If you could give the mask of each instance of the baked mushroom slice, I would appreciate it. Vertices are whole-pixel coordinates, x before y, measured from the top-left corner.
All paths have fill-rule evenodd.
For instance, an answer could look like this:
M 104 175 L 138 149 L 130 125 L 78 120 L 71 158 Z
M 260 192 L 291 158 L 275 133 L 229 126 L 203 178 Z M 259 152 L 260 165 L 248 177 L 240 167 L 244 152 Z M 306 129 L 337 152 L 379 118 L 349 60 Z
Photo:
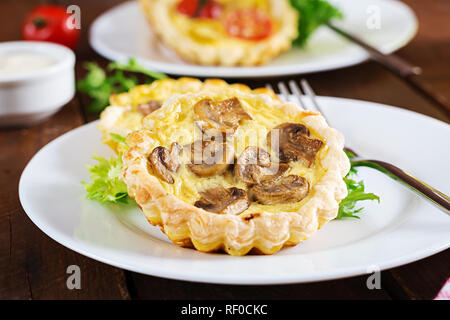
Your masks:
M 137 110 L 144 116 L 146 116 L 161 107 L 161 103 L 153 100 L 146 103 L 139 104 L 137 107 Z
M 187 164 L 189 169 L 198 176 L 203 177 L 208 177 L 222 174 L 228 169 L 234 158 L 234 149 L 223 142 L 199 140 L 190 145 L 191 159 L 191 164 Z
M 295 175 L 290 175 L 280 179 L 279 181 L 265 181 L 254 186 L 250 189 L 253 196 L 259 203 L 268 205 L 298 202 L 305 198 L 309 192 L 309 183 L 305 178 Z
M 317 153 L 323 144 L 321 140 L 311 138 L 309 129 L 304 125 L 296 123 L 285 123 L 280 125 L 279 125 L 270 131 L 267 137 L 267 141 L 274 152 L 278 153 L 280 161 L 283 162 L 296 161 L 301 160 L 306 166 L 310 167 L 314 160 Z M 278 135 L 278 143 L 275 147 L 273 143 L 277 141 L 276 135 Z
M 233 187 L 227 189 L 221 186 L 219 186 L 200 192 L 201 197 L 194 205 L 207 211 L 220 214 L 228 214 L 237 215 L 244 211 L 249 207 L 249 203 L 247 193 L 245 190 Z
M 246 112 L 238 98 L 235 97 L 220 101 L 214 101 L 207 98 L 201 100 L 195 104 L 194 109 L 195 120 L 197 125 L 207 134 L 213 136 L 220 134 L 224 135 L 228 133 L 231 134 L 235 132 L 238 127 L 241 120 L 252 120 L 251 116 Z
M 182 149 L 182 148 L 177 142 L 172 143 L 170 151 L 166 148 L 161 146 L 154 148 L 149 157 L 150 163 L 154 173 L 156 176 L 170 184 L 174 184 L 174 180 L 170 172 L 176 172 L 179 167 L 179 155 Z
M 283 174 L 290 167 L 284 163 L 275 163 L 271 162 L 270 155 L 268 152 L 255 146 L 249 146 L 241 154 L 238 159 L 234 169 L 235 175 L 238 179 L 250 185 L 259 183 L 268 180 L 275 180 Z

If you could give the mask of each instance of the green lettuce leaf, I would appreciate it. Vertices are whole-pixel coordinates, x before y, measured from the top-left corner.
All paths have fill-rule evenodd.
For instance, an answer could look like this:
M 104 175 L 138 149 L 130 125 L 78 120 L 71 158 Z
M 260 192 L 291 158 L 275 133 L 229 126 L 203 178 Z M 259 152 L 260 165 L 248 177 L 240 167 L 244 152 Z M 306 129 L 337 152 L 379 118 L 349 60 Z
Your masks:
M 109 159 L 96 155 L 92 157 L 99 162 L 95 165 L 88 165 L 87 167 L 90 173 L 90 178 L 91 182 L 89 183 L 82 182 L 87 194 L 86 198 L 97 201 L 104 204 L 107 203 L 126 203 L 130 200 L 125 182 L 121 178 L 121 172 L 123 167 L 122 154 L 117 155 L 119 156 L 114 156 Z M 117 134 L 111 134 L 111 137 L 116 141 L 123 144 L 127 147 L 124 137 Z
M 162 73 L 150 70 L 148 70 L 138 64 L 134 58 L 129 59 L 129 60 L 127 64 L 123 64 L 119 62 L 112 62 L 108 65 L 107 69 L 111 71 L 116 70 L 122 70 L 120 71 L 139 73 L 143 74 L 154 80 L 158 80 L 167 78 L 167 75 L 166 75 Z
M 158 72 L 147 70 L 136 63 L 135 59 L 130 59 L 127 64 L 115 62 L 110 63 L 107 68 L 110 74 L 108 75 L 96 62 L 88 62 L 83 65 L 86 70 L 88 71 L 85 77 L 77 82 L 77 89 L 91 98 L 91 101 L 87 109 L 90 113 L 97 113 L 102 111 L 109 103 L 109 99 L 110 95 L 128 91 L 139 84 L 139 81 L 137 77 L 128 73 L 141 74 L 146 78 L 146 83 L 149 83 L 155 80 L 161 79 L 167 76 Z M 123 73 L 127 72 L 127 76 Z
M 361 201 L 370 200 L 376 200 L 380 203 L 380 200 L 378 196 L 372 193 L 366 193 L 365 190 L 364 182 L 361 180 L 358 181 L 358 174 L 356 168 L 351 165 L 350 171 L 344 179 L 347 187 L 348 193 L 347 197 L 343 199 L 340 203 L 337 217 L 334 219 L 341 219 L 346 217 L 359 219 L 360 217 L 356 214 L 363 210 L 363 207 L 357 207 L 357 203 Z M 351 153 L 346 151 L 346 153 L 349 158 L 351 164 L 351 158 L 355 156 Z
M 298 27 L 299 35 L 293 42 L 294 45 L 301 47 L 305 45 L 310 37 L 317 29 L 317 28 L 335 18 L 341 19 L 344 15 L 338 9 L 325 0 L 290 0 L 292 7 L 299 11 L 299 20 Z
M 91 182 L 90 184 L 83 182 L 82 183 L 87 193 L 87 199 L 98 201 L 102 203 L 127 203 L 129 198 L 126 184 L 121 180 L 120 176 L 123 165 L 121 157 L 121 153 L 116 157 L 111 157 L 109 160 L 103 157 L 96 155 L 92 157 L 99 162 L 95 165 L 87 165 L 88 169 L 91 175 L 90 178 Z

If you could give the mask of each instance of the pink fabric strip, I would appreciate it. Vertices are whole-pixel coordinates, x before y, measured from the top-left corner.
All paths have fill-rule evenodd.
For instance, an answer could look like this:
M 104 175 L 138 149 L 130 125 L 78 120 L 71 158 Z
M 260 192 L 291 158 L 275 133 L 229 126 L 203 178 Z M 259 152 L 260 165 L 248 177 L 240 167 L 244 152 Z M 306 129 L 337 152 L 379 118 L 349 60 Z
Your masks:
M 450 278 L 448 278 L 444 285 L 441 289 L 437 295 L 434 299 L 435 300 L 450 300 Z

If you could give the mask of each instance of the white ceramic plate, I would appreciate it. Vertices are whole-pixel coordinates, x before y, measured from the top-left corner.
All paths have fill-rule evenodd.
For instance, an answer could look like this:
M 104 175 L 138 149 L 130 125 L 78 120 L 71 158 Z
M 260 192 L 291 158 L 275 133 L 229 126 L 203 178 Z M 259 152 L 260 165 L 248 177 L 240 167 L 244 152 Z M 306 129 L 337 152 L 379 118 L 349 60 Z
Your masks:
M 122 268 L 146 274 L 176 279 L 204 282 L 238 284 L 266 284 L 307 282 L 353 276 L 369 272 L 373 266 L 385 269 L 411 262 L 448 248 L 450 244 L 450 217 L 386 176 L 367 168 L 360 168 L 360 176 L 364 179 L 367 191 L 380 195 L 381 203 L 367 202 L 360 220 L 352 219 L 333 221 L 327 224 L 310 239 L 294 247 L 284 249 L 272 256 L 254 256 L 234 257 L 223 254 L 207 254 L 172 244 L 157 227 L 150 226 L 138 208 L 106 207 L 86 199 L 84 190 L 80 183 L 89 179 L 85 165 L 95 163 L 92 154 L 106 156 L 114 154 L 100 140 L 100 135 L 95 126 L 95 122 L 69 132 L 46 146 L 31 160 L 22 175 L 19 188 L 20 200 L 24 209 L 35 224 L 48 235 L 65 246 L 94 259 Z M 450 157 L 450 125 L 409 111 L 361 101 L 333 98 L 320 98 L 320 102 L 336 127 L 344 133 L 354 148 L 364 154 L 393 162 L 444 192 L 450 195 L 450 172 L 448 168 Z
M 189 64 L 181 59 L 157 40 L 139 7 L 137 2 L 127 2 L 108 11 L 99 17 L 93 24 L 90 31 L 90 44 L 99 54 L 111 60 L 124 61 L 131 57 L 136 57 L 140 63 L 147 68 L 171 74 L 205 77 L 262 77 L 309 73 L 340 68 L 357 64 L 368 59 L 368 55 L 364 50 L 342 38 L 327 28 L 322 28 L 314 34 L 306 48 L 302 49 L 295 48 L 279 56 L 268 65 L 257 67 L 212 67 Z M 343 12 L 346 18 L 338 24 L 344 29 L 352 32 L 386 53 L 392 52 L 406 45 L 415 35 L 418 25 L 416 17 L 409 7 L 399 1 L 389 0 L 339 0 L 335 3 Z M 372 23 L 379 12 L 380 29 L 371 29 L 367 28 L 367 22 Z

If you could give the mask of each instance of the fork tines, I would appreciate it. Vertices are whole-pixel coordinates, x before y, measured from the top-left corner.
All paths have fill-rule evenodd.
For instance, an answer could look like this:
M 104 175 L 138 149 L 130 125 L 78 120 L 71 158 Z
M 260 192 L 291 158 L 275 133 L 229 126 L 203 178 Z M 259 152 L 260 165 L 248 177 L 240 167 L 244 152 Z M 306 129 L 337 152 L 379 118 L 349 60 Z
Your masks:
M 298 101 L 301 107 L 306 110 L 317 111 L 324 115 L 317 101 L 316 96 L 313 90 L 305 78 L 300 81 L 300 85 L 294 80 L 290 80 L 287 85 L 285 82 L 281 81 L 277 83 L 279 95 L 283 100 L 287 101 L 292 100 L 289 98 L 293 95 Z M 271 84 L 266 84 L 266 88 L 275 91 Z M 305 100 L 307 95 L 311 102 L 311 104 L 307 104 Z

